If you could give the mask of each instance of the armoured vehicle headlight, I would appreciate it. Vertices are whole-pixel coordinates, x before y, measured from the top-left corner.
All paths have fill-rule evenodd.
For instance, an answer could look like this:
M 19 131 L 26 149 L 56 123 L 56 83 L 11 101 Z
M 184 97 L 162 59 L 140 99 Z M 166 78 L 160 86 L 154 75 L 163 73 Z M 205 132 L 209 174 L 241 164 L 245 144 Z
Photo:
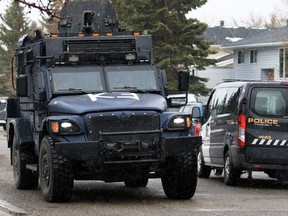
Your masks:
M 51 121 L 50 127 L 52 131 L 52 132 L 56 133 L 65 134 L 72 134 L 79 133 L 81 132 L 80 128 L 75 122 L 67 120 L 63 120 L 61 121 Z
M 191 126 L 191 122 L 189 116 L 175 116 L 173 117 L 172 117 L 169 121 L 167 125 L 167 129 L 172 130 L 184 130 L 190 127 Z
M 72 56 L 69 56 L 69 62 L 79 62 L 79 56 L 74 55 L 70 55 Z
M 127 53 L 125 57 L 127 61 L 135 61 L 136 59 L 136 55 L 132 53 L 129 53 L 128 55 Z

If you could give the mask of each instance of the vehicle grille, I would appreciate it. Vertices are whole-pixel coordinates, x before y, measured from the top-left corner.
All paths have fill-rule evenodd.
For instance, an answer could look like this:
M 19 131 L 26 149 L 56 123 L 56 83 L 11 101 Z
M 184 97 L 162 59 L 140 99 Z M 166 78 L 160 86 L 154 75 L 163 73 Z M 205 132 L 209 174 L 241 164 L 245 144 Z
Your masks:
M 72 53 L 82 52 L 83 53 L 87 52 L 106 53 L 111 53 L 115 52 L 115 53 L 136 51 L 136 43 L 134 39 L 116 39 L 112 40 L 103 40 L 83 41 L 64 41 L 64 50 L 68 52 L 68 51 Z
M 160 119 L 158 114 L 154 112 L 118 112 L 114 113 L 110 112 L 103 114 L 95 114 L 87 116 L 87 123 L 90 133 L 95 140 L 100 141 L 104 160 L 107 162 L 120 161 L 125 161 L 156 160 L 161 158 L 161 138 L 162 134 L 159 126 Z
M 158 113 L 152 112 L 109 112 L 110 113 L 93 114 L 88 116 L 87 121 L 88 128 L 91 134 L 95 140 L 99 140 L 101 132 L 123 132 L 144 131 L 159 130 L 160 126 L 160 121 Z

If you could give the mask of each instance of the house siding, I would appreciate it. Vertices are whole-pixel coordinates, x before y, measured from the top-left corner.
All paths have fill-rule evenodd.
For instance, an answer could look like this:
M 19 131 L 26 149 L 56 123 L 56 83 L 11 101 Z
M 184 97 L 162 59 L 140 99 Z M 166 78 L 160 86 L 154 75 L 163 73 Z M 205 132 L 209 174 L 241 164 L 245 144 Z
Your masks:
M 232 67 L 216 67 L 212 66 L 210 67 L 206 67 L 206 69 L 204 70 L 197 70 L 195 73 L 195 75 L 203 78 L 207 78 L 208 80 L 206 84 L 207 89 L 208 88 L 212 88 L 216 86 L 217 84 L 222 82 L 226 79 L 232 79 L 232 74 L 233 70 Z
M 280 47 L 268 47 L 266 48 L 259 48 L 235 49 L 234 52 L 234 64 L 233 73 L 232 77 L 235 79 L 256 80 L 266 79 L 269 77 L 268 74 L 269 71 L 274 70 L 274 80 L 278 80 L 279 78 L 279 51 Z M 250 63 L 250 50 L 254 50 L 256 49 L 257 51 L 257 62 L 255 63 Z M 238 64 L 238 58 L 237 54 L 240 50 L 244 51 L 244 63 L 240 64 Z

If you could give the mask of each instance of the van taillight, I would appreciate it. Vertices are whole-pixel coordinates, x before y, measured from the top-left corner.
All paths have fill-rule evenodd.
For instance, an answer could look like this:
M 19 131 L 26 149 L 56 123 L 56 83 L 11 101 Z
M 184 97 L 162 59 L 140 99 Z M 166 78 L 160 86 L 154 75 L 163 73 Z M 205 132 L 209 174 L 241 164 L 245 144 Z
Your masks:
M 195 123 L 194 128 L 194 135 L 196 136 L 200 136 L 201 124 L 202 123 Z
M 245 139 L 246 123 L 246 119 L 245 115 L 241 114 L 240 114 L 238 118 L 238 146 L 241 147 L 245 147 L 246 143 L 245 144 Z
M 281 85 L 288 85 L 288 82 L 281 82 Z

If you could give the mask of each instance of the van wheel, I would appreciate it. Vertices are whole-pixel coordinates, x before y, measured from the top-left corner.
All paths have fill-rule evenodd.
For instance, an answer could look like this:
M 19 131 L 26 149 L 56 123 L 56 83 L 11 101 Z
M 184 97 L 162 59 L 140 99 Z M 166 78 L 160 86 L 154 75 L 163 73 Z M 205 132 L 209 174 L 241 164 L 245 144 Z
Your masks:
M 44 137 L 41 143 L 39 161 L 39 167 L 40 183 L 42 192 L 45 200 L 49 202 L 65 202 L 69 201 L 72 195 L 73 186 L 74 178 L 72 172 L 72 166 L 70 161 L 57 154 L 54 147 L 54 143 L 50 137 Z
M 197 156 L 196 151 L 190 152 L 192 153 L 183 152 L 181 155 L 167 158 L 166 162 L 163 169 L 161 178 L 164 191 L 168 199 L 190 199 L 194 194 L 196 189 L 197 183 Z
M 224 183 L 227 185 L 232 186 L 237 184 L 240 178 L 242 172 L 241 170 L 237 170 L 233 165 L 233 164 L 230 153 L 228 150 L 225 155 L 224 162 Z
M 201 147 L 198 149 L 197 160 L 197 176 L 200 178 L 209 178 L 211 171 L 211 167 L 207 166 L 204 164 L 204 160 L 202 152 L 202 148 Z
M 38 174 L 37 172 L 33 172 L 30 170 L 26 169 L 26 163 L 27 163 L 29 159 L 29 155 L 28 154 L 16 149 L 17 141 L 15 136 L 15 134 L 13 138 L 12 153 L 13 175 L 16 188 L 19 189 L 37 189 L 38 185 Z

